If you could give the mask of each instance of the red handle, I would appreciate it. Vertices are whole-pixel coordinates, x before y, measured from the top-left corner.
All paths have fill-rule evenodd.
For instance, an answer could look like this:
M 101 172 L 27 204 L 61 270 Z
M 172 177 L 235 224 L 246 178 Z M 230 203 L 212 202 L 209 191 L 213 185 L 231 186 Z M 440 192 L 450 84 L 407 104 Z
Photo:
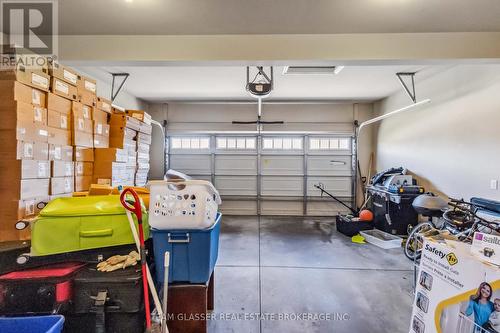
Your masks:
M 120 196 L 120 201 L 124 208 L 134 213 L 136 216 L 139 224 L 142 224 L 142 209 L 139 197 L 137 193 L 131 188 L 125 188 L 127 189 L 123 190 Z M 133 196 L 134 200 L 133 205 L 126 200 L 126 195 L 129 194 Z

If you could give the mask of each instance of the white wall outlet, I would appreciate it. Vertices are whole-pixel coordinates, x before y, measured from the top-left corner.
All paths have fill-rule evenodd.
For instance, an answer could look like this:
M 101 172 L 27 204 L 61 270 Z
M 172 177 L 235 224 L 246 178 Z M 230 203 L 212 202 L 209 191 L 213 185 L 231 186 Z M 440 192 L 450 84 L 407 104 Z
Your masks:
M 494 179 L 490 181 L 490 189 L 493 190 L 497 190 L 498 188 L 498 180 Z

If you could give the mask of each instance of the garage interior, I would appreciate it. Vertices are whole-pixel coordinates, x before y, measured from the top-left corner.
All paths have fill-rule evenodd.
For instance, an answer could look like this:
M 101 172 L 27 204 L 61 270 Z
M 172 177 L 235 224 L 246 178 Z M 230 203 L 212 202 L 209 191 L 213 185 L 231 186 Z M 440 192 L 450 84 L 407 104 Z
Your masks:
M 0 126 L 0 134 L 6 143 L 0 163 L 3 204 L 0 243 L 0 332 L 5 319 L 63 315 L 65 322 L 57 332 L 149 332 L 147 315 L 152 313 L 153 332 L 388 332 L 497 333 L 496 313 L 500 311 L 500 239 L 499 145 L 500 139 L 500 2 L 489 0 L 397 1 L 383 0 L 343 1 L 321 0 L 230 1 L 222 0 L 193 1 L 117 0 L 107 2 L 67 0 L 57 2 L 57 57 L 47 65 L 49 85 L 45 89 L 21 79 L 18 67 L 0 69 L 0 115 L 14 119 Z M 10 94 L 9 81 L 40 91 L 49 102 L 32 106 L 51 112 L 51 97 L 68 102 L 71 122 L 67 144 L 72 154 L 71 190 L 54 193 L 56 158 L 50 156 L 50 122 L 47 158 L 50 175 L 44 176 L 51 191 L 44 200 L 15 192 L 30 171 L 19 151 L 19 131 L 22 121 L 19 95 Z M 137 251 L 132 267 L 117 270 L 138 273 L 134 290 L 140 290 L 141 308 L 133 311 L 111 309 L 112 288 L 95 278 L 108 293 L 98 306 L 99 293 L 86 300 L 89 309 L 75 315 L 77 298 L 49 311 L 33 309 L 14 290 L 36 281 L 41 273 L 26 273 L 75 261 L 84 263 L 95 275 L 97 262 L 111 265 L 111 255 L 123 255 L 123 263 L 131 249 Z M 78 227 L 107 207 L 98 199 L 106 196 L 119 207 L 128 242 L 86 246 L 79 240 L 79 249 L 39 254 L 35 237 L 46 237 L 56 243 L 58 230 L 41 232 L 44 218 L 79 218 Z M 154 193 L 156 184 L 169 193 L 191 188 L 212 193 L 195 204 L 208 206 L 221 199 L 211 222 L 203 226 L 181 226 L 182 214 L 166 213 L 155 200 L 169 197 Z M 75 142 L 79 125 L 74 104 L 91 108 L 90 146 Z M 126 150 L 126 135 L 134 131 L 132 179 L 121 180 L 115 167 Z M 55 81 L 73 85 L 55 71 L 57 66 L 78 76 L 73 99 L 55 91 Z M 143 212 L 146 250 L 139 246 L 142 233 L 138 215 L 120 206 L 135 203 L 124 194 L 130 185 L 140 196 L 135 201 Z M 109 142 L 97 144 L 97 116 L 103 110 Z M 221 228 L 216 241 L 195 243 L 196 233 L 208 231 Z M 468 219 L 466 227 L 448 222 L 446 213 L 458 211 Z M 211 261 L 206 280 L 193 282 L 194 266 L 203 267 Z M 95 85 L 88 104 L 79 90 L 86 79 Z M 440 198 L 441 207 L 419 206 L 414 199 Z M 156 242 L 168 232 L 169 250 L 159 252 Z M 110 218 L 95 222 L 101 233 L 108 229 Z M 77 159 L 79 147 L 91 153 L 92 159 Z M 90 173 L 79 174 L 76 165 L 90 163 Z M 496 239 L 484 248 L 477 234 Z M 21 204 L 34 203 L 33 211 L 19 213 Z M 175 275 L 190 264 L 188 280 Z M 370 242 L 370 231 L 383 232 L 384 236 Z M 73 294 L 77 297 L 79 279 L 72 277 Z M 177 229 L 185 233 L 187 240 L 172 238 Z M 431 260 L 431 254 L 442 255 L 443 265 Z M 80 239 L 102 237 L 80 231 Z M 141 121 L 137 128 L 128 127 L 132 117 Z M 123 143 L 112 141 L 119 127 Z M 146 156 L 140 154 L 139 142 L 146 143 Z M 340 222 L 356 231 L 339 231 Z M 86 185 L 77 182 L 78 176 L 89 177 Z M 481 289 L 489 287 L 489 295 L 482 300 Z M 40 69 L 27 67 L 28 73 L 40 73 Z M 180 250 L 187 243 L 200 247 Z M 194 207 L 188 219 L 197 220 Z M 139 327 L 132 322 L 140 312 Z M 109 102 L 109 112 L 99 107 Z M 482 304 L 490 310 L 475 311 Z M 12 311 L 21 303 L 24 311 Z M 21 332 L 39 332 L 32 327 Z

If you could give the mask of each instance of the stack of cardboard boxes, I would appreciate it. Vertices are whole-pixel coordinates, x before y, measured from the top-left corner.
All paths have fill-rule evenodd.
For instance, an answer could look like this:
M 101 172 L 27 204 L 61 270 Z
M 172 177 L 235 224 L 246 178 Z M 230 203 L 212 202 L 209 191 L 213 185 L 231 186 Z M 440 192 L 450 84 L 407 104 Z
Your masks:
M 109 146 L 116 149 L 112 151 L 106 150 L 102 150 L 111 154 L 98 159 L 96 150 L 96 159 L 94 169 L 94 182 L 101 184 L 107 184 L 113 186 L 119 185 L 138 186 L 145 186 L 149 170 L 149 149 L 151 142 L 151 134 L 152 128 L 150 115 L 143 111 L 139 110 L 131 110 L 123 111 L 113 108 L 110 118 L 110 131 Z
M 36 67 L 24 67 L 22 61 L 16 61 L 14 65 L 7 67 L 2 64 L 0 68 L 0 155 L 0 198 L 3 202 L 0 206 L 0 241 L 21 239 L 29 237 L 29 231 L 17 231 L 14 226 L 20 220 L 34 217 L 49 200 L 62 196 L 70 196 L 75 191 L 87 191 L 92 183 L 108 184 L 113 186 L 122 185 L 145 185 L 149 168 L 149 145 L 151 141 L 151 117 L 142 111 L 125 112 L 114 109 L 110 101 L 96 95 L 96 80 L 80 75 L 70 68 L 50 61 Z
M 2 156 L 0 160 L 0 195 L 2 203 L 0 207 L 0 241 L 27 238 L 29 231 L 20 232 L 15 229 L 15 223 L 22 219 L 32 217 L 38 213 L 40 209 L 49 199 L 49 192 L 51 169 L 49 159 L 47 97 L 50 78 L 48 74 L 48 67 L 44 65 L 31 70 L 21 65 L 10 67 L 2 67 L 0 73 L 0 143 L 0 152 Z
M 137 135 L 136 146 L 136 171 L 135 175 L 134 180 L 136 186 L 142 186 L 146 185 L 150 166 L 149 163 L 149 154 L 151 142 L 151 131 L 152 133 L 151 116 L 144 111 L 140 110 L 127 110 L 126 114 L 140 121 L 139 127 Z

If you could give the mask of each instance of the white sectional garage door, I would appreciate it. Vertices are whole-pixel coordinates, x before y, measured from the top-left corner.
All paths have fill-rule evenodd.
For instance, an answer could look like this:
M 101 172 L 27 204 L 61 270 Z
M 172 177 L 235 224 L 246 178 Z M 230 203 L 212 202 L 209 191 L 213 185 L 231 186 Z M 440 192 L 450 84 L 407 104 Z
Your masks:
M 222 212 L 226 214 L 295 215 L 325 216 L 346 210 L 329 199 L 321 198 L 321 193 L 314 185 L 323 184 L 324 188 L 351 206 L 353 199 L 354 177 L 353 148 L 353 137 L 345 135 L 334 136 L 290 135 L 222 135 L 198 134 L 194 136 L 175 134 L 169 138 L 169 167 L 188 174 L 197 178 L 211 180 L 219 190 L 223 199 Z

